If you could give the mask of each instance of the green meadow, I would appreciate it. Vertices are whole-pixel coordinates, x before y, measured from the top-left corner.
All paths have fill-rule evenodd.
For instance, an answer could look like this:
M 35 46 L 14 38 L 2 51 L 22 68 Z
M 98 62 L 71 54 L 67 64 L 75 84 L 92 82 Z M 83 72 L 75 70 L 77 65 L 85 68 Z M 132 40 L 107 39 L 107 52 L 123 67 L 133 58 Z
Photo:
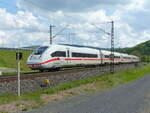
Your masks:
M 15 68 L 17 67 L 16 54 L 17 50 L 8 50 L 0 49 L 0 67 L 4 67 L 17 69 Z M 26 66 L 26 62 L 28 57 L 31 53 L 31 51 L 28 51 L 20 50 L 18 51 L 23 53 L 23 59 L 21 61 L 21 70 L 24 71 L 29 71 L 30 69 Z

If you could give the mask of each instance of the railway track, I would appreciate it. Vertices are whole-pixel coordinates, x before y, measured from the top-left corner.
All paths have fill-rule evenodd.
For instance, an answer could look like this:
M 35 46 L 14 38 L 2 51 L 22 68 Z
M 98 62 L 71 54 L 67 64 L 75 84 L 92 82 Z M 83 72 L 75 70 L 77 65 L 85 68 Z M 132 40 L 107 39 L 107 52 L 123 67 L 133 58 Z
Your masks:
M 54 75 L 59 76 L 70 73 L 77 73 L 91 70 L 95 70 L 99 69 L 101 72 L 105 73 L 109 73 L 110 66 L 108 65 L 106 66 L 102 66 L 92 67 L 77 69 L 73 70 L 73 69 L 68 70 L 64 70 L 53 72 L 46 72 L 40 73 L 42 72 L 37 72 L 31 73 L 21 74 L 20 79 L 22 80 L 29 79 L 33 79 L 39 77 L 45 77 Z M 7 82 L 16 81 L 17 79 L 17 75 L 2 75 L 4 76 L 0 76 L 0 82 Z M 121 64 L 119 65 L 115 65 L 116 69 L 116 72 L 122 65 L 122 67 L 130 65 L 133 65 L 131 64 Z

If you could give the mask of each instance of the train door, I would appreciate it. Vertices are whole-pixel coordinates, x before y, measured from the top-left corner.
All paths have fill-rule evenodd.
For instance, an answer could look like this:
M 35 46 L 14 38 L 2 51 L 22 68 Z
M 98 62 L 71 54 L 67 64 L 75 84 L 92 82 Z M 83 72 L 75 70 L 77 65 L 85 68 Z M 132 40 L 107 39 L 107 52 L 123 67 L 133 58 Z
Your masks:
M 68 47 L 66 53 L 66 60 L 67 58 L 66 62 L 68 66 L 69 65 L 71 64 L 70 56 L 71 58 L 70 49 Z
M 103 63 L 103 55 L 101 50 L 99 50 L 100 62 L 102 65 Z
M 120 61 L 121 63 L 125 61 L 124 60 L 123 54 L 120 54 Z
M 63 65 L 64 67 L 65 63 L 66 52 L 64 51 L 60 53 L 62 55 L 58 58 L 60 59 L 59 62 L 62 67 Z

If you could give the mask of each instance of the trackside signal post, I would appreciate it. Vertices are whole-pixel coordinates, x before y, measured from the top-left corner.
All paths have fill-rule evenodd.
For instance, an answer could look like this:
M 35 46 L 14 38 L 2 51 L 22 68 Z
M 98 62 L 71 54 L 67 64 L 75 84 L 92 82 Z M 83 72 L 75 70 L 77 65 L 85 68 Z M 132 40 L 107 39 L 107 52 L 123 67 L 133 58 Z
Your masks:
M 20 89 L 20 61 L 22 58 L 22 53 L 21 52 L 17 52 L 16 54 L 16 58 L 18 66 L 17 65 L 18 78 L 18 94 L 19 98 L 21 93 L 19 92 L 21 92 Z
M 53 39 L 52 32 L 52 28 L 56 26 L 54 26 L 50 25 L 50 44 L 52 44 L 52 37 Z

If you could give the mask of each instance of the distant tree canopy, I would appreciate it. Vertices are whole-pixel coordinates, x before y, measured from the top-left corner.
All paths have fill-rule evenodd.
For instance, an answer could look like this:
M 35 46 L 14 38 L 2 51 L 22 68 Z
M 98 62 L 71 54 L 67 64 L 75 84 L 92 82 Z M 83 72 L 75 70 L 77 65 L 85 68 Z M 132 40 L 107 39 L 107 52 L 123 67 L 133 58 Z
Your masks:
M 125 53 L 135 55 L 140 57 L 142 61 L 150 61 L 150 40 L 145 42 L 144 42 L 135 46 L 130 48 L 126 48 L 116 49 L 116 51 Z
M 147 41 L 143 43 L 142 43 L 130 48 L 125 48 L 117 49 L 117 51 L 121 52 L 135 55 L 140 56 L 146 55 L 150 55 L 150 40 L 148 41 Z
M 130 53 L 130 54 L 138 56 L 141 56 L 141 53 L 139 51 L 135 50 Z

